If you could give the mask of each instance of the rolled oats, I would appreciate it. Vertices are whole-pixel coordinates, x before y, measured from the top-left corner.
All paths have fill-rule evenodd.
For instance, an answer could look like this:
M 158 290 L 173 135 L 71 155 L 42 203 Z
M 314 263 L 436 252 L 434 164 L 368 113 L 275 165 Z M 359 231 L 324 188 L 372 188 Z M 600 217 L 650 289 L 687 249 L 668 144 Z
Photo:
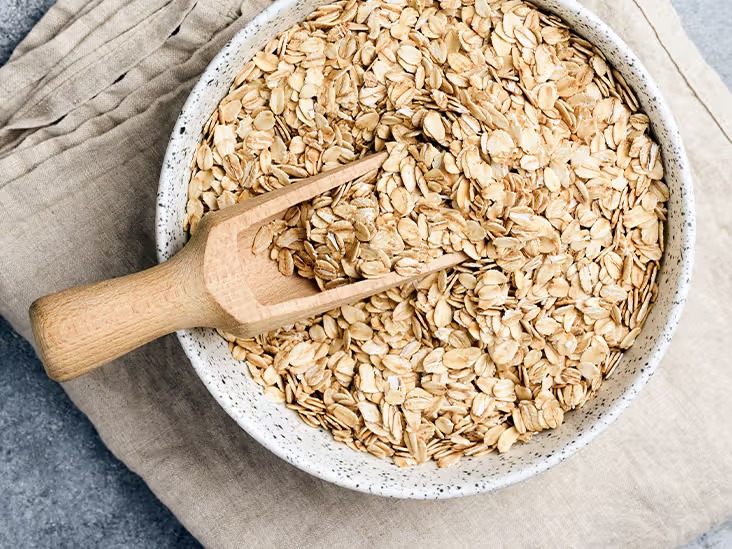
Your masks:
M 224 333 L 235 360 L 245 360 L 253 378 L 271 397 L 297 412 L 306 424 L 331 431 L 337 441 L 406 467 L 433 459 L 442 467 L 496 450 L 502 453 L 540 431 L 560 427 L 566 413 L 591 399 L 639 334 L 657 292 L 656 278 L 664 246 L 663 231 L 668 195 L 659 148 L 649 134 L 649 122 L 629 87 L 595 47 L 573 34 L 561 21 L 520 0 L 344 0 L 321 8 L 273 40 L 240 71 L 228 95 L 206 125 L 193 165 L 184 227 L 193 233 L 204 215 L 379 150 L 390 153 L 381 169 L 289 210 L 284 217 L 260 228 L 254 239 L 253 253 L 269 253 L 282 274 L 313 278 L 321 289 L 394 271 L 404 275 L 418 274 L 423 263 L 444 253 L 463 250 L 471 259 L 455 268 L 245 341 Z

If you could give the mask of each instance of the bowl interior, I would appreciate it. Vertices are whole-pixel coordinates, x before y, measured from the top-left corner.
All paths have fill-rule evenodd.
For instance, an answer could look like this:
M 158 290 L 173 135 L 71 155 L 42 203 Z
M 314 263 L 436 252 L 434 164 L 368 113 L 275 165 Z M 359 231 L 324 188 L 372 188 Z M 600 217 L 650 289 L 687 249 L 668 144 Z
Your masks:
M 538 434 L 527 443 L 514 446 L 509 453 L 462 460 L 451 468 L 439 469 L 432 463 L 406 470 L 334 442 L 330 434 L 304 425 L 295 413 L 272 401 L 251 379 L 245 365 L 232 359 L 225 342 L 211 329 L 184 330 L 177 334 L 197 373 L 222 407 L 253 437 L 277 455 L 311 474 L 352 489 L 394 497 L 441 498 L 473 494 L 506 486 L 540 472 L 568 457 L 611 423 L 635 396 L 660 362 L 681 313 L 691 271 L 694 235 L 693 200 L 690 179 L 679 133 L 662 98 L 638 60 L 611 30 L 573 0 L 533 0 L 534 4 L 563 18 L 576 32 L 599 47 L 635 91 L 645 112 L 649 115 L 655 137 L 661 146 L 670 195 L 666 233 L 667 244 L 658 281 L 660 294 L 640 336 L 593 401 L 566 416 L 562 428 Z M 181 226 L 185 212 L 189 166 L 206 121 L 219 104 L 240 68 L 275 35 L 300 21 L 327 0 L 277 0 L 234 37 L 208 67 L 190 95 L 173 131 L 161 174 L 156 225 L 159 261 L 168 259 L 183 246 L 187 238 Z

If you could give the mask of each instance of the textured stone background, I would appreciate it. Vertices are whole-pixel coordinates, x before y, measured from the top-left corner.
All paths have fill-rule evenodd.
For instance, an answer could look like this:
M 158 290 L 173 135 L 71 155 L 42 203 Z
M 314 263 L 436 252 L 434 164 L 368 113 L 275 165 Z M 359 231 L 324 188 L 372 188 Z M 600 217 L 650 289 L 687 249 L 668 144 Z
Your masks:
M 47 378 L 31 347 L 0 316 L 0 370 L 4 380 L 0 387 L 0 547 L 25 547 L 186 548 L 199 546 L 166 508 L 159 503 L 139 477 L 114 458 L 99 439 L 93 427 L 68 399 L 60 386 Z M 688 32 L 707 60 L 721 75 L 728 86 L 732 86 L 732 35 L 729 31 L 729 22 L 732 18 L 732 0 L 672 0 Z M 0 0 L 0 65 L 5 63 L 16 45 L 55 0 Z M 693 542 L 687 549 L 732 547 L 732 519 Z

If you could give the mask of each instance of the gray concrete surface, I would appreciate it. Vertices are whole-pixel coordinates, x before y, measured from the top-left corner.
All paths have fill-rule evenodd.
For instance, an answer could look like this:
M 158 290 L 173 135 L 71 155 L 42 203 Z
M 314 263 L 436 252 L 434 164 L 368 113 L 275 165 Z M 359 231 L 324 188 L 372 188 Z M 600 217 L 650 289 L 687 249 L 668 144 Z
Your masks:
M 32 27 L 55 2 L 55 0 L 0 0 L 0 66 L 5 63 L 15 47 L 19 43 Z
M 47 378 L 30 345 L 12 330 L 0 316 L 0 370 L 4 380 L 0 388 L 0 548 L 48 547 L 191 548 L 200 546 L 155 497 L 140 478 L 130 471 L 107 450 L 86 418 L 69 400 L 59 385 Z
M 152 494 L 143 482 L 109 453 L 90 424 L 68 399 L 60 386 L 48 379 L 29 345 L 0 316 L 0 368 L 4 381 L 0 386 L 0 548 L 19 547 L 187 548 L 200 546 Z M 673 0 L 687 31 L 709 63 L 718 71 L 728 86 L 732 86 L 732 34 L 728 29 L 732 14 L 732 0 Z M 5 63 L 16 45 L 55 0 L 0 0 L 0 65 Z M 706 533 L 689 545 L 687 549 L 721 549 L 732 546 L 732 519 Z
M 680 15 L 684 28 L 707 61 L 720 75 L 728 87 L 732 87 L 732 36 L 730 32 L 729 25 L 732 18 L 732 0 L 672 0 L 672 4 Z

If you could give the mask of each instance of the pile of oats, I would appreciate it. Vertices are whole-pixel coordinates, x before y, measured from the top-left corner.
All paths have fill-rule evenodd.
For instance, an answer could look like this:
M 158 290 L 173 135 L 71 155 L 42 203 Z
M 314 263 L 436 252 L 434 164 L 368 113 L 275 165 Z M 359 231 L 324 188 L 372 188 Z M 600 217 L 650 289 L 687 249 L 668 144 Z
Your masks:
M 504 451 L 540 431 L 560 426 L 566 413 L 591 399 L 638 334 L 657 292 L 656 278 L 663 249 L 663 227 L 669 190 L 664 183 L 659 147 L 648 134 L 649 123 L 628 86 L 592 45 L 572 33 L 561 20 L 519 0 L 346 0 L 320 8 L 304 22 L 281 34 L 245 66 L 208 124 L 196 156 L 185 224 L 192 233 L 203 215 L 385 148 L 390 154 L 382 169 L 293 209 L 258 232 L 253 251 L 270 254 L 283 274 L 313 278 L 323 290 L 360 278 L 377 277 L 391 271 L 410 275 L 422 262 L 447 252 L 464 251 L 472 260 L 452 269 L 248 341 L 226 335 L 235 359 L 246 361 L 254 380 L 311 426 L 330 430 L 336 440 L 404 467 L 433 459 L 445 467 L 464 457 Z

